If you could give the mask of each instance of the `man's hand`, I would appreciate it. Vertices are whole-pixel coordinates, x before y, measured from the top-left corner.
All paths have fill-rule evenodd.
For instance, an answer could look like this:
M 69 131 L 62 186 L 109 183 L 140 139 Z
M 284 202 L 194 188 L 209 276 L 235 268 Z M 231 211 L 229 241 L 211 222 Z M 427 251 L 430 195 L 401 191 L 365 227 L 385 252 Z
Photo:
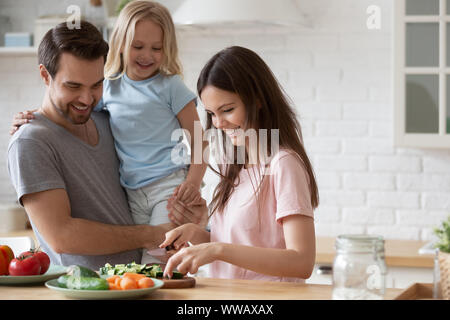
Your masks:
M 30 122 L 30 120 L 35 119 L 35 117 L 32 113 L 37 111 L 37 109 L 29 111 L 21 112 L 20 112 L 14 115 L 10 132 L 10 135 L 13 135 L 20 127 L 22 125 Z
M 200 203 L 201 198 L 201 194 L 199 190 L 199 187 L 196 187 L 194 183 L 187 181 L 185 181 L 177 187 L 174 191 L 173 195 L 175 199 L 184 203 L 188 206 L 192 206 L 192 205 Z
M 22 199 L 25 209 L 30 218 L 39 232 L 51 248 L 57 253 L 62 253 L 78 255 L 106 255 L 141 248 L 154 249 L 163 241 L 166 232 L 173 228 L 173 224 L 169 223 L 156 226 L 146 225 L 115 225 L 103 223 L 97 221 L 71 217 L 70 199 L 65 189 L 53 189 L 24 195 Z
M 193 223 L 197 224 L 202 227 L 206 226 L 208 218 L 208 209 L 206 205 L 206 201 L 202 198 L 196 203 L 194 205 L 188 206 L 182 202 L 176 199 L 173 195 L 168 201 L 167 209 L 169 210 L 169 218 L 174 224 L 181 225 L 187 223 Z

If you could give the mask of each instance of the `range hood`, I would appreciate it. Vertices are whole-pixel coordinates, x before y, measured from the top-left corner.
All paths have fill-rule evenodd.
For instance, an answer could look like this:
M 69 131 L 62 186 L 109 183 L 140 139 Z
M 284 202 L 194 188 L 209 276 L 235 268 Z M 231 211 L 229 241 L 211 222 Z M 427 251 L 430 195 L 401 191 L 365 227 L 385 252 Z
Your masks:
M 177 9 L 173 12 L 172 16 L 175 24 L 182 26 L 190 25 L 193 26 L 227 26 L 236 27 L 244 25 L 277 25 L 300 26 L 309 25 L 305 17 L 298 7 L 297 0 L 184 0 Z

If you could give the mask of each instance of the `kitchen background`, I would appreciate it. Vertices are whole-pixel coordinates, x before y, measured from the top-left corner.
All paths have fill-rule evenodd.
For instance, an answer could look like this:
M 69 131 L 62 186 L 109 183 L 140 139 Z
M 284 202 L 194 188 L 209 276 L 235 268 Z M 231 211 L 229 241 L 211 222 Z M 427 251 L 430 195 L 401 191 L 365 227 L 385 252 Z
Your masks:
M 317 236 L 333 236 L 344 233 L 366 233 L 379 234 L 389 239 L 428 240 L 432 238 L 432 229 L 450 214 L 450 148 L 435 149 L 395 147 L 394 140 L 393 31 L 394 0 L 296 0 L 309 25 L 284 27 L 263 25 L 257 25 L 235 28 L 227 26 L 208 28 L 179 28 L 178 33 L 179 49 L 185 73 L 185 82 L 195 92 L 197 75 L 208 59 L 219 50 L 231 45 L 245 46 L 258 52 L 271 68 L 295 104 L 303 130 L 306 148 L 312 160 L 317 177 L 320 193 L 320 207 L 315 211 Z M 7 50 L 0 48 L 0 145 L 5 160 L 12 116 L 17 112 L 37 107 L 43 98 L 44 88 L 39 77 L 35 50 Z M 34 32 L 36 18 L 52 14 L 64 14 L 69 5 L 79 6 L 84 17 L 100 26 L 107 22 L 103 7 L 92 6 L 89 0 L 0 0 L 0 20 L 2 32 Z M 5 161 L 0 161 L 0 204 L 4 207 L 15 206 L 15 193 L 9 179 Z M 380 10 L 381 24 L 379 29 L 369 29 L 366 24 L 369 16 L 366 10 L 371 5 L 379 6 Z M 209 172 L 206 177 L 209 188 L 203 190 L 205 198 L 210 198 L 215 177 Z M 160 1 L 173 12 L 183 0 Z

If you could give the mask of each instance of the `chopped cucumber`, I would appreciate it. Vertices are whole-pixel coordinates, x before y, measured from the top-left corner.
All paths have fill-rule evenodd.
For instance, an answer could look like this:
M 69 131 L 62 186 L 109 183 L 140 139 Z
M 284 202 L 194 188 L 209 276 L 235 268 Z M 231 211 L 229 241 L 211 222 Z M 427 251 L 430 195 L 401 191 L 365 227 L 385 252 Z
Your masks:
M 88 268 L 78 265 L 73 265 L 69 266 L 69 271 L 66 273 L 69 275 L 77 277 L 94 277 L 99 278 L 99 275 L 94 271 Z
M 69 276 L 66 283 L 67 288 L 71 289 L 84 290 L 108 290 L 109 286 L 108 282 L 104 279 L 95 277 L 83 277 Z
M 88 268 L 77 265 L 71 265 L 66 275 L 63 275 L 58 278 L 57 281 L 59 287 L 64 288 L 82 290 L 109 290 L 109 285 L 105 279 L 100 278 L 98 274 L 94 271 Z
M 61 275 L 57 280 L 58 286 L 62 288 L 67 288 L 67 282 L 69 277 L 72 277 L 70 276 L 66 274 L 67 275 Z
M 163 270 L 159 264 L 154 264 L 150 266 L 143 264 L 137 264 L 134 262 L 126 264 L 116 264 L 114 267 L 107 262 L 104 267 L 101 267 L 99 271 L 101 275 L 106 275 L 110 276 L 115 275 L 122 275 L 126 272 L 136 273 L 145 275 L 149 277 L 158 278 L 163 278 Z M 184 277 L 184 275 L 178 271 L 174 271 L 173 274 L 172 279 L 180 279 Z
M 185 275 L 177 271 L 173 271 L 172 274 L 171 280 L 172 279 L 182 279 L 184 276 Z M 161 276 L 162 278 L 162 275 Z

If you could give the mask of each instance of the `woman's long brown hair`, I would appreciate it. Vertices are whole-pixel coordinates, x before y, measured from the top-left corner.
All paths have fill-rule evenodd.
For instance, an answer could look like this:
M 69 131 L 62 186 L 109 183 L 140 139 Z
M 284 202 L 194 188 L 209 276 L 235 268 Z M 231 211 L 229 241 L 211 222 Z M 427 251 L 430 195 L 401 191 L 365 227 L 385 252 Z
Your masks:
M 238 46 L 233 46 L 220 51 L 211 58 L 201 71 L 197 84 L 197 90 L 200 98 L 205 86 L 212 86 L 238 95 L 246 107 L 247 121 L 247 128 L 262 129 L 279 129 L 279 148 L 294 151 L 299 157 L 308 175 L 312 207 L 316 208 L 319 203 L 319 195 L 313 169 L 303 145 L 301 129 L 295 113 L 291 107 L 288 98 L 268 66 L 254 51 Z M 222 211 L 238 183 L 239 174 L 244 164 L 235 163 L 219 165 L 220 172 L 209 166 L 214 172 L 220 175 L 221 179 L 214 192 L 210 206 L 212 215 L 216 210 Z M 207 114 L 207 129 L 213 128 L 211 115 Z M 267 145 L 269 156 L 271 149 L 270 141 Z

